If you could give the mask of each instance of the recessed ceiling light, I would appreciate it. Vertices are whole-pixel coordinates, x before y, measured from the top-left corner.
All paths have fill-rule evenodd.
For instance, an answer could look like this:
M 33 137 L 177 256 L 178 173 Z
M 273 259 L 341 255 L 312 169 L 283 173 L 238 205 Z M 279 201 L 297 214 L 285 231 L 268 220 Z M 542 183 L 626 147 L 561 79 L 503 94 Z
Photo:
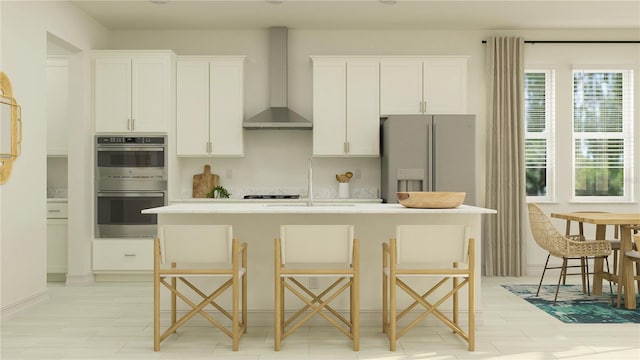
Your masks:
M 154 4 L 158 4 L 159 5 L 166 4 L 171 0 L 149 0 Z
M 284 0 L 265 0 L 267 3 L 275 5 L 279 5 L 284 3 Z
M 397 3 L 397 0 L 379 0 L 380 3 L 389 5 L 393 5 Z

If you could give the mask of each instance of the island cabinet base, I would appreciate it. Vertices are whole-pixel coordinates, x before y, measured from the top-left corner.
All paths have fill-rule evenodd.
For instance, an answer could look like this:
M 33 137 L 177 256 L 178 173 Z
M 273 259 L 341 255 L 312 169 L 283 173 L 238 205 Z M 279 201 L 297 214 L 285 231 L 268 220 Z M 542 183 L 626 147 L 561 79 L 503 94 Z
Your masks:
M 254 324 L 263 323 L 258 320 L 264 317 L 265 322 L 272 323 L 274 296 L 274 239 L 279 236 L 279 226 L 283 224 L 354 224 L 356 238 L 360 239 L 360 305 L 363 325 L 370 322 L 374 325 L 381 322 L 382 296 L 382 243 L 395 235 L 395 226 L 402 224 L 460 224 L 470 226 L 471 237 L 476 240 L 476 249 L 481 249 L 481 214 L 489 212 L 456 212 L 426 213 L 422 212 L 408 213 L 302 213 L 298 212 L 284 213 L 205 213 L 201 212 L 185 213 L 174 213 L 158 212 L 158 226 L 165 224 L 228 224 L 233 226 L 234 235 L 242 242 L 248 242 L 248 309 Z M 482 313 L 482 298 L 480 282 L 481 251 L 476 251 L 476 262 L 475 306 L 478 316 Z M 335 299 L 334 308 L 339 311 L 348 309 L 348 297 Z M 398 295 L 398 306 L 413 302 L 399 290 Z M 460 294 L 460 312 L 466 313 L 466 290 Z M 317 278 L 319 291 L 329 284 L 329 279 Z M 287 297 L 285 301 L 293 305 L 286 310 L 294 309 L 297 304 L 293 297 Z M 452 309 L 451 300 L 440 306 L 445 312 Z M 426 292 L 428 284 L 434 284 L 436 280 L 426 279 L 424 288 Z M 452 285 L 447 285 L 443 292 L 448 291 Z

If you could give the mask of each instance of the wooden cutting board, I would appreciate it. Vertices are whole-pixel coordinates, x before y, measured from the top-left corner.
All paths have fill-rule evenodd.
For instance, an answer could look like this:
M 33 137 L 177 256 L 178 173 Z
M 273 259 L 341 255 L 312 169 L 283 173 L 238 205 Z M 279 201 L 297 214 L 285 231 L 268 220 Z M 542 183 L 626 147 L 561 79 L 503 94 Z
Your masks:
M 219 185 L 219 176 L 211 173 L 210 165 L 205 165 L 204 170 L 202 174 L 197 174 L 193 176 L 193 187 L 192 198 L 206 198 L 208 193 L 215 187 Z

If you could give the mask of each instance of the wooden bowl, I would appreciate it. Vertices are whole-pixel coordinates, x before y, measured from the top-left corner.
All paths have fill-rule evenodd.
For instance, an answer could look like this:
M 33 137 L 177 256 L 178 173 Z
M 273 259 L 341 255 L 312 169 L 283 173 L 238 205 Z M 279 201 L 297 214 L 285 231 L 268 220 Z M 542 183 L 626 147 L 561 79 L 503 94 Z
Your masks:
M 466 192 L 397 192 L 397 200 L 404 206 L 410 208 L 435 208 L 439 209 L 456 208 L 462 204 L 466 196 Z

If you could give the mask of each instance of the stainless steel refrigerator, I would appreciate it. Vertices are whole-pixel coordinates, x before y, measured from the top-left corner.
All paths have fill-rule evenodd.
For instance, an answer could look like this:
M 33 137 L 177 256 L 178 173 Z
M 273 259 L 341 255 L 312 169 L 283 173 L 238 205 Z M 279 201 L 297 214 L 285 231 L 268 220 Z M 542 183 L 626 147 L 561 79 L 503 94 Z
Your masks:
M 464 203 L 468 205 L 476 205 L 475 146 L 475 115 L 391 115 L 382 119 L 381 132 L 381 196 L 384 202 L 397 203 L 396 192 L 401 191 L 465 191 L 466 195 Z

